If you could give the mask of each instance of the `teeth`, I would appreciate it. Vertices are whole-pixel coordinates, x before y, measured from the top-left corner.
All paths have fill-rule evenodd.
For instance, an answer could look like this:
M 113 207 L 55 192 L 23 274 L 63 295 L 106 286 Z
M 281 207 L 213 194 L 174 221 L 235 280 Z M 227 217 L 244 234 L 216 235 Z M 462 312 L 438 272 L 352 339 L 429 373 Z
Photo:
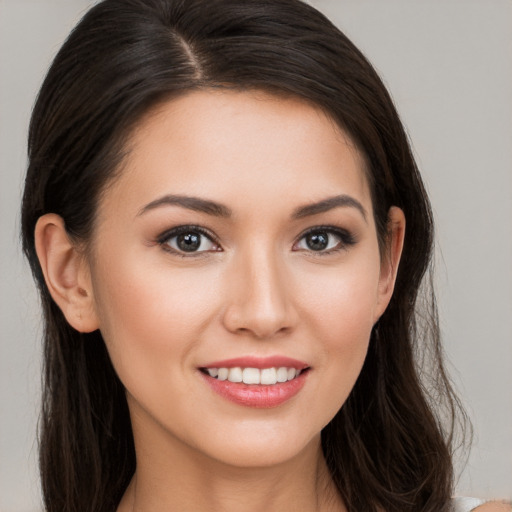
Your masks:
M 230 371 L 226 368 L 219 368 L 218 371 L 218 376 L 217 378 L 222 381 L 227 380 L 229 372 Z
M 288 379 L 287 374 L 288 376 L 288 369 L 285 367 L 279 367 L 277 371 L 277 377 L 276 375 L 277 381 L 278 382 L 286 382 Z
M 271 385 L 276 384 L 277 380 L 277 372 L 275 368 L 269 368 L 267 369 L 262 369 L 261 372 L 261 376 L 260 383 L 266 385 Z
M 240 367 L 230 368 L 229 371 L 227 380 L 228 380 L 232 382 L 242 382 L 242 370 Z
M 283 383 L 293 379 L 299 376 L 301 371 L 294 368 L 281 367 L 277 368 L 268 368 L 262 369 L 233 367 L 235 368 L 207 368 L 207 371 L 210 376 L 219 380 L 227 380 L 236 383 L 252 384 L 273 385 L 277 383 Z
M 243 382 L 246 384 L 260 384 L 261 378 L 261 373 L 259 369 L 253 368 L 245 368 L 243 371 Z

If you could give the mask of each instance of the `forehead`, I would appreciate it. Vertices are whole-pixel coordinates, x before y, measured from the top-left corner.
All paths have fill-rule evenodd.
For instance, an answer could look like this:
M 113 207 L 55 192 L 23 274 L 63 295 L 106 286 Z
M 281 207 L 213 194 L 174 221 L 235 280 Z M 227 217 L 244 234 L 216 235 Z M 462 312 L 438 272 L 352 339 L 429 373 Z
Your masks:
M 125 204 L 128 198 L 137 194 L 139 203 L 152 201 L 157 194 L 170 193 L 206 196 L 215 200 L 246 205 L 262 203 L 262 196 L 272 195 L 276 201 L 286 197 L 304 201 L 317 200 L 337 192 L 354 194 L 362 201 L 369 201 L 368 186 L 364 169 L 364 160 L 348 135 L 320 109 L 296 98 L 280 97 L 259 91 L 202 90 L 193 92 L 158 105 L 143 117 L 132 132 L 127 145 L 127 152 L 120 177 L 114 187 Z

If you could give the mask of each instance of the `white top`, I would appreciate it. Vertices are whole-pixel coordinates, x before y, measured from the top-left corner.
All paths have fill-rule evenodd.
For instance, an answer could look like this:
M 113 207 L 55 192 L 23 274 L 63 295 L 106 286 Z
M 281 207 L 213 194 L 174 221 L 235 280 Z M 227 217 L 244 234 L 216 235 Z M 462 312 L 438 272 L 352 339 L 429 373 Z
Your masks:
M 453 499 L 454 507 L 453 512 L 470 512 L 480 505 L 484 504 L 484 500 L 474 498 L 464 497 L 458 497 Z

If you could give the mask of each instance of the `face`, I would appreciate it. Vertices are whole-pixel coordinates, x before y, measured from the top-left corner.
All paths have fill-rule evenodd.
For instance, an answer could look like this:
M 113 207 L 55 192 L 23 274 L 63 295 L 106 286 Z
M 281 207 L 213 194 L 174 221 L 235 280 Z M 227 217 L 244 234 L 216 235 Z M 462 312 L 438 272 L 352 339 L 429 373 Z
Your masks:
M 371 201 L 361 158 L 351 141 L 320 111 L 297 100 L 277 98 L 256 92 L 202 92 L 195 92 L 160 106 L 142 121 L 130 140 L 130 150 L 119 178 L 106 191 L 100 203 L 88 269 L 96 318 L 116 371 L 125 386 L 137 443 L 160 443 L 160 448 L 188 451 L 236 466 L 261 466 L 288 460 L 318 441 L 320 432 L 342 406 L 359 375 L 366 353 L 371 330 L 389 300 L 393 272 L 380 259 Z

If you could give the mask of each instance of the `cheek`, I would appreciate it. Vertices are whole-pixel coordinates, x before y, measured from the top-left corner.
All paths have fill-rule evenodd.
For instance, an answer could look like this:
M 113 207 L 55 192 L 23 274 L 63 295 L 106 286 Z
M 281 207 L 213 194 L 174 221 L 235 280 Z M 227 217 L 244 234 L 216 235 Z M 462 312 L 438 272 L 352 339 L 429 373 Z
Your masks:
M 326 388 L 319 391 L 319 396 L 323 396 L 328 402 L 329 413 L 327 418 L 328 422 L 346 400 L 359 375 L 367 353 L 378 295 L 379 266 L 377 262 L 370 265 L 352 265 L 336 271 L 336 275 L 327 275 L 319 281 L 318 276 L 301 282 L 309 289 L 309 293 L 302 293 L 301 316 L 309 330 L 308 334 L 311 339 L 316 339 L 316 349 L 319 354 L 317 370 L 322 373 L 322 384 Z
M 333 348 L 353 341 L 357 343 L 365 333 L 369 333 L 373 324 L 374 315 L 378 302 L 379 272 L 379 261 L 375 258 L 358 257 L 349 262 L 345 266 L 308 273 L 303 272 L 298 285 L 302 290 L 296 294 L 300 299 L 301 314 L 309 318 L 309 321 L 326 340 L 327 344 Z
M 164 376 L 172 364 L 187 364 L 187 355 L 197 342 L 201 328 L 215 312 L 216 296 L 215 276 L 210 270 L 210 276 L 204 271 L 184 272 L 165 265 L 165 259 L 160 258 L 157 265 L 149 259 L 134 255 L 130 258 L 120 257 L 93 272 L 93 283 L 101 332 L 114 365 L 122 380 L 123 373 L 133 372 L 155 374 L 160 370 Z

